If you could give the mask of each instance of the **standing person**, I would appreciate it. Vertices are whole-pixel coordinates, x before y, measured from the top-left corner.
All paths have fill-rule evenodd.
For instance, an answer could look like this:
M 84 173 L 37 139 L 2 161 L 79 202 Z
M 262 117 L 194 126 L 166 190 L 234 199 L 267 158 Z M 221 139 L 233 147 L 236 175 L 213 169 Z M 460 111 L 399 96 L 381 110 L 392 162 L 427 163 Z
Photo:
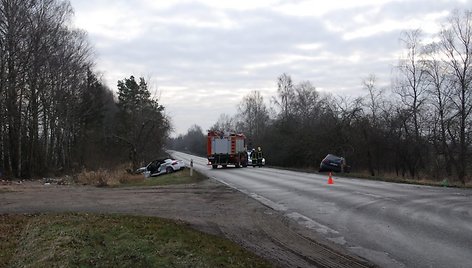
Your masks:
M 254 167 L 257 165 L 257 155 L 255 149 L 252 149 L 251 154 L 251 159 L 253 168 Z
M 257 163 L 259 167 L 262 167 L 263 154 L 261 148 L 262 147 L 258 147 L 257 156 Z

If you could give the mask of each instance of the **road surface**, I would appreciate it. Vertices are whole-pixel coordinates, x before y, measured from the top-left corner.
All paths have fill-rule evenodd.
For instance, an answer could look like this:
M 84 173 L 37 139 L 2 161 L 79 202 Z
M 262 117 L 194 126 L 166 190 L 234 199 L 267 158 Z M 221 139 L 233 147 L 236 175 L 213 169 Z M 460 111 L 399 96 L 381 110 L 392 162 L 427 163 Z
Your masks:
M 206 159 L 178 152 L 170 152 L 175 158 L 184 160 L 188 164 L 193 158 L 194 168 L 200 172 L 245 193 L 303 225 L 326 238 L 345 247 L 350 251 L 375 263 L 382 267 L 472 267 L 472 190 L 411 185 L 339 177 L 334 175 L 334 185 L 327 185 L 328 176 L 323 174 L 315 174 L 267 168 L 241 168 L 211 169 Z

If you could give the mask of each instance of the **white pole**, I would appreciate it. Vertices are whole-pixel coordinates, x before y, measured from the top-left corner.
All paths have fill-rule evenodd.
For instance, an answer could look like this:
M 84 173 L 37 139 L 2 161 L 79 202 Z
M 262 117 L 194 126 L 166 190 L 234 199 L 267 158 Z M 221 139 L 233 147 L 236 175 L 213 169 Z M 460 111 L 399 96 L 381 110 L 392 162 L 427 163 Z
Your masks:
M 190 164 L 190 175 L 192 178 L 193 174 L 193 159 L 191 159 Z

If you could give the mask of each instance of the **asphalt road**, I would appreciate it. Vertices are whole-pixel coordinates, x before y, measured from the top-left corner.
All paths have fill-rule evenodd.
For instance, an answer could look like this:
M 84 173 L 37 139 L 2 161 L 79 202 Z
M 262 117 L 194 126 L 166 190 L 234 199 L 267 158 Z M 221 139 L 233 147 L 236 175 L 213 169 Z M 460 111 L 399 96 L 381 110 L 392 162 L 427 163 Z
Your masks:
M 327 238 L 345 247 L 349 250 L 383 267 L 472 267 L 472 190 L 399 184 L 339 177 L 335 175 L 333 185 L 327 185 L 328 175 L 323 175 L 266 168 L 230 168 L 213 170 L 207 163 L 207 159 L 178 152 L 172 152 L 173 156 L 184 161 L 188 164 L 193 158 L 194 168 L 204 174 L 239 190 L 247 194 Z

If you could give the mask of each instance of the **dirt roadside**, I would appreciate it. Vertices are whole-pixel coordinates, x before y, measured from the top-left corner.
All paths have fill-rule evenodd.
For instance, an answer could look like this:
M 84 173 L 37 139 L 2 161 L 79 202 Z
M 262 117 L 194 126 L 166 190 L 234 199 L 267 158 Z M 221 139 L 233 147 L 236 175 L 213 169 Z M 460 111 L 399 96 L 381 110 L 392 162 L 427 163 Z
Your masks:
M 253 199 L 216 181 L 209 179 L 195 184 L 160 187 L 132 188 L 101 188 L 86 186 L 44 184 L 39 181 L 7 184 L 0 184 L 0 214 L 69 212 L 117 213 L 154 216 L 184 221 L 196 229 L 212 234 L 223 236 L 236 242 L 245 248 L 269 260 L 277 267 L 374 267 L 374 265 L 363 259 L 353 255 L 337 245 L 323 239 L 314 233 Z

